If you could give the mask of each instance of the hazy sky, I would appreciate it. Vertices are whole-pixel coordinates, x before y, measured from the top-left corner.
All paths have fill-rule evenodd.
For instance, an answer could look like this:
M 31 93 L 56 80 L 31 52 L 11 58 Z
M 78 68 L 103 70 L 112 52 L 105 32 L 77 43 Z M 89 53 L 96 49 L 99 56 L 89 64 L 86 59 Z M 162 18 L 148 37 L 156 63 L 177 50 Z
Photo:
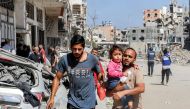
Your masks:
M 143 10 L 148 9 L 161 9 L 163 5 L 168 7 L 171 0 L 87 0 L 88 5 L 87 14 L 87 22 L 89 26 L 92 26 L 93 24 L 92 16 L 96 16 L 96 21 L 95 19 L 96 25 L 101 24 L 102 24 L 102 21 L 111 21 L 114 26 L 121 29 L 128 27 L 142 26 L 143 24 Z M 179 4 L 182 6 L 188 6 L 189 4 L 189 0 L 177 0 L 178 4 Z

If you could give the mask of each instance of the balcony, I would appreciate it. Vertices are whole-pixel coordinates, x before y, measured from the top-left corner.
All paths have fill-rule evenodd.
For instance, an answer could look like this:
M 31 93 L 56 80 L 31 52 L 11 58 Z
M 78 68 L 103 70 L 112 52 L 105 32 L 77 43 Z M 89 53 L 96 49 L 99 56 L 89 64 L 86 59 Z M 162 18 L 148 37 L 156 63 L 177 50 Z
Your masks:
M 45 0 L 44 2 L 45 12 L 46 10 L 46 15 L 51 16 L 60 16 L 63 12 L 64 11 L 63 8 L 65 5 L 65 0 Z
M 81 5 L 73 5 L 73 7 L 72 11 L 74 16 L 80 16 L 81 14 Z

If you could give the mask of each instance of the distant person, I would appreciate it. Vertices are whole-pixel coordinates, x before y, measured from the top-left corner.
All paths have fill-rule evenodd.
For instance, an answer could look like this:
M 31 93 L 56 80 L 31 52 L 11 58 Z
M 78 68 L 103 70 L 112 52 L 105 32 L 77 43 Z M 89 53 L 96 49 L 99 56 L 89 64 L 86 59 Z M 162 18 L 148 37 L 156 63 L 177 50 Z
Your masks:
M 5 42 L 3 42 L 5 41 L 1 42 L 1 49 L 5 44 Z
M 46 57 L 47 59 L 45 51 L 42 44 L 40 44 L 39 46 L 39 50 L 41 51 L 39 51 L 42 57 L 44 65 L 45 63 L 46 65 Z
M 50 59 L 51 67 L 53 73 L 56 73 L 56 66 L 58 62 L 58 55 L 53 47 L 50 47 L 49 50 Z
M 164 84 L 164 79 L 166 74 L 166 85 L 168 85 L 170 72 L 172 71 L 170 70 L 171 64 L 171 60 L 169 54 L 168 56 L 168 52 L 167 49 L 164 49 L 162 59 L 162 79 L 161 84 L 165 85 Z
M 10 40 L 9 39 L 5 39 L 5 41 L 2 47 L 3 49 L 8 51 L 12 53 L 14 49 L 13 48 L 10 44 Z
M 19 43 L 18 43 L 16 47 L 16 55 L 21 56 L 23 56 L 23 44 Z
M 97 57 L 99 61 L 106 61 L 101 58 L 100 57 L 99 53 L 98 48 L 95 48 L 95 47 L 91 50 L 91 54 L 95 55 Z
M 148 76 L 152 76 L 154 71 L 154 63 L 155 57 L 155 53 L 152 48 L 149 48 L 147 55 L 148 63 L 147 62 L 148 66 Z
M 99 55 L 98 48 L 94 48 L 91 50 L 91 54 L 95 55 L 98 59 Z
M 40 53 L 39 52 L 39 48 L 38 47 L 34 47 L 33 50 L 34 51 L 30 54 L 29 59 L 33 60 L 35 62 L 39 63 L 43 63 L 43 59 Z
M 23 57 L 24 57 L 28 58 L 30 53 L 30 46 L 26 45 L 23 45 Z
M 116 45 L 112 45 L 114 46 L 110 49 L 109 55 L 111 60 L 110 61 L 108 65 L 107 72 L 108 70 L 108 73 L 107 78 L 108 76 L 107 85 L 107 90 L 113 90 L 117 85 L 122 84 L 126 84 L 124 89 L 122 90 L 126 90 L 130 89 L 128 85 L 126 83 L 128 75 L 127 73 L 123 73 L 122 70 L 122 54 L 123 52 L 121 48 Z M 132 109 L 133 105 L 132 96 L 125 96 L 128 98 L 123 100 L 123 98 L 121 98 L 121 102 L 124 106 L 127 103 L 128 106 L 126 106 L 130 109 Z
M 171 58 L 171 53 L 167 50 L 168 51 L 167 55 Z M 172 72 L 170 68 L 170 76 L 172 76 Z

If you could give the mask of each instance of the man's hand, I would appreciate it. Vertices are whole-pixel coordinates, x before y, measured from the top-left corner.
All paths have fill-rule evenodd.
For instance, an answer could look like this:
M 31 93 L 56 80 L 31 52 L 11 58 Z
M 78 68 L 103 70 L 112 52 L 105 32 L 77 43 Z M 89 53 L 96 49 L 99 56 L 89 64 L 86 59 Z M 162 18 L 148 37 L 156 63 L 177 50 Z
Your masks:
M 128 72 L 123 72 L 123 76 L 128 77 Z
M 104 75 L 101 73 L 99 73 L 98 76 L 98 80 L 101 85 L 104 81 Z
M 123 91 L 118 91 L 120 92 L 113 93 L 113 99 L 118 101 L 119 100 L 125 95 L 121 92 Z
M 52 67 L 55 67 L 55 64 L 52 64 Z
M 139 70 L 139 66 L 137 64 L 133 64 L 133 67 L 137 70 Z
M 52 88 L 50 100 L 48 101 L 46 109 L 51 109 L 53 107 L 54 103 L 54 97 L 58 89 L 59 83 L 60 85 L 60 80 L 63 76 L 63 73 L 59 71 L 55 74 L 57 75 L 55 76 L 52 84 Z
M 51 98 L 48 102 L 46 108 L 47 109 L 51 109 L 53 107 L 54 103 L 54 98 Z

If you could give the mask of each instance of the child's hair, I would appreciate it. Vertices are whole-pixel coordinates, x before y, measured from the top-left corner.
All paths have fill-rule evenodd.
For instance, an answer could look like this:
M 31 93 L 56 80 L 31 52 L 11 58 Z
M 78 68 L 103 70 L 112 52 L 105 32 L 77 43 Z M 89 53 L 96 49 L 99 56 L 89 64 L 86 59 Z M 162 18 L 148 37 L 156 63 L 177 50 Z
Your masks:
M 118 50 L 122 52 L 123 53 L 122 47 L 121 49 L 119 46 L 115 45 L 113 45 L 109 52 L 109 58 L 112 59 L 112 55 L 115 50 Z

